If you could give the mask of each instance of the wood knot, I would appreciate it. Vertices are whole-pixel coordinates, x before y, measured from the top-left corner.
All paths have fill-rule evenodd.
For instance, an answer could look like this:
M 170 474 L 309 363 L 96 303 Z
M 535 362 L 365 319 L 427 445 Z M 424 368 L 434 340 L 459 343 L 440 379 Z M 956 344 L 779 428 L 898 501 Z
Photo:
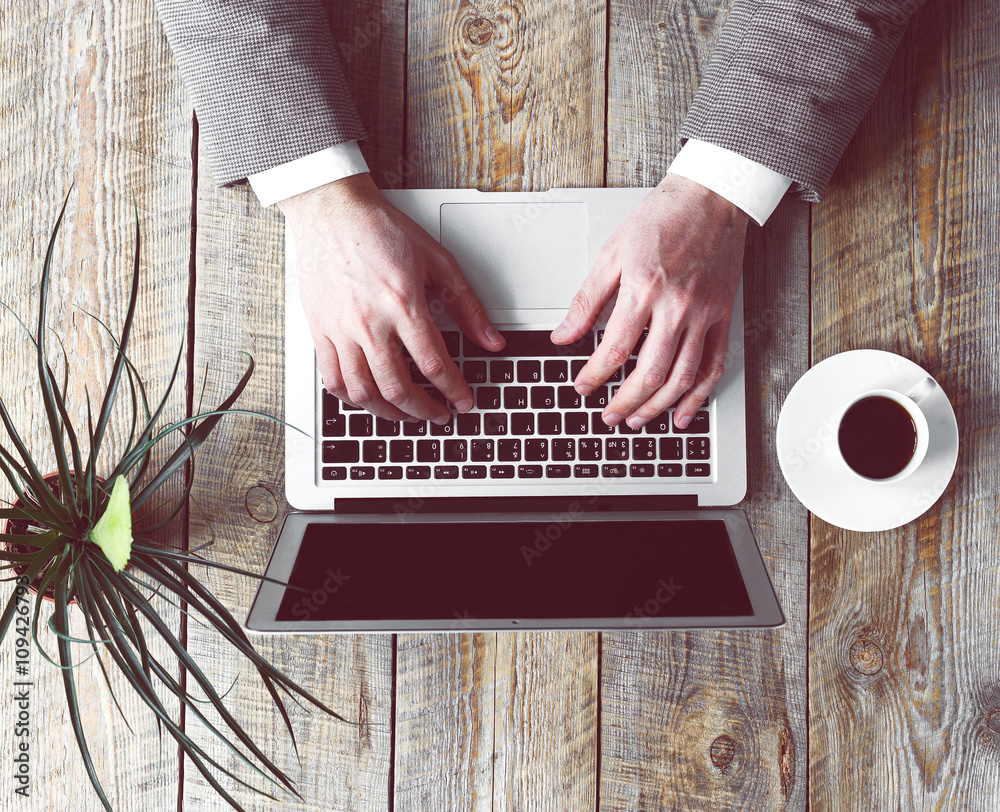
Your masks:
M 857 672 L 866 675 L 874 675 L 883 667 L 884 657 L 881 648 L 873 641 L 865 637 L 856 641 L 850 649 L 850 660 L 853 667 Z
M 245 508 L 247 513 L 253 520 L 263 524 L 273 522 L 278 514 L 278 501 L 273 492 L 263 485 L 257 485 L 250 488 L 245 494 Z
M 994 710 L 988 715 L 986 722 L 988 728 L 995 732 L 1000 733 L 1000 709 Z
M 733 760 L 735 754 L 736 744 L 735 740 L 729 735 L 723 734 L 715 739 L 711 744 L 710 749 L 710 757 L 713 764 L 718 769 L 724 774 Z
M 476 17 L 465 24 L 465 36 L 473 45 L 484 45 L 493 37 L 494 31 L 494 25 L 491 21 L 481 17 Z

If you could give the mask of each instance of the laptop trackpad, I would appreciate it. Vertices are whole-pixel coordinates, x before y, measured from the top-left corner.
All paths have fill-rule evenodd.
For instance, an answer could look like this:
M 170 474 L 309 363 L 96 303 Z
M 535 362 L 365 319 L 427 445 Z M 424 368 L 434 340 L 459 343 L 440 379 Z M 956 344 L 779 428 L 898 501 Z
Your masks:
M 523 202 L 519 203 L 494 203 L 442 204 L 440 208 L 441 224 L 441 242 L 455 257 L 464 275 L 488 310 L 549 309 L 566 309 L 588 272 L 587 205 L 582 202 Z

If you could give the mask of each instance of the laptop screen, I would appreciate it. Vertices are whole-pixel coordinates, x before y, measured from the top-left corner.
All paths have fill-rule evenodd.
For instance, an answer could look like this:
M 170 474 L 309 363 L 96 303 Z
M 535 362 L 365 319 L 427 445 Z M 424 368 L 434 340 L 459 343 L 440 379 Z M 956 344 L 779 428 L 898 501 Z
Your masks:
M 463 619 L 517 618 L 550 619 L 579 617 L 636 619 L 640 618 L 750 616 L 753 610 L 724 521 L 576 521 L 568 514 L 550 516 L 545 522 L 458 522 L 411 524 L 397 522 L 350 524 L 310 523 L 306 528 L 288 583 L 306 591 L 286 589 L 276 615 L 278 621 L 455 619 L 457 627 Z

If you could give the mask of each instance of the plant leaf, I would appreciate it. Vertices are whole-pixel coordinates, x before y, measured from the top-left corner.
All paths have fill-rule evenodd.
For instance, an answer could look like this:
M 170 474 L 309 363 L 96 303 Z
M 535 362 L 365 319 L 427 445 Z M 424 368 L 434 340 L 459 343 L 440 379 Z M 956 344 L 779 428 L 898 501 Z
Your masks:
M 99 546 L 108 558 L 116 572 L 121 572 L 130 558 L 132 541 L 132 521 L 128 481 L 122 476 L 118 476 L 115 480 L 105 512 L 91 531 L 89 539 Z

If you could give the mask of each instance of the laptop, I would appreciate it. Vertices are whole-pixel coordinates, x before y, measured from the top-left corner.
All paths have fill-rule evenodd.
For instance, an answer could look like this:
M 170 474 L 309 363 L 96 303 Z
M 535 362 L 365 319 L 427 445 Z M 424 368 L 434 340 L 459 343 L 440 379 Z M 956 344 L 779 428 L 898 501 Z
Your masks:
M 508 344 L 499 354 L 483 350 L 461 335 L 442 303 L 431 295 L 428 303 L 452 356 L 472 388 L 477 405 L 445 426 L 384 420 L 343 403 L 323 389 L 298 291 L 294 243 L 286 230 L 286 497 L 296 511 L 286 517 L 245 625 L 251 631 L 269 633 L 777 627 L 785 621 L 747 516 L 734 506 L 744 497 L 747 482 L 742 285 L 737 292 L 726 370 L 706 404 L 685 430 L 677 428 L 670 409 L 640 429 L 604 426 L 600 413 L 635 363 L 635 355 L 591 396 L 579 397 L 571 383 L 601 338 L 610 306 L 586 337 L 565 348 L 548 340 L 595 260 L 601 245 L 650 190 L 597 188 L 520 192 L 461 190 L 387 190 L 385 196 L 449 249 Z M 415 381 L 443 400 L 411 362 Z

